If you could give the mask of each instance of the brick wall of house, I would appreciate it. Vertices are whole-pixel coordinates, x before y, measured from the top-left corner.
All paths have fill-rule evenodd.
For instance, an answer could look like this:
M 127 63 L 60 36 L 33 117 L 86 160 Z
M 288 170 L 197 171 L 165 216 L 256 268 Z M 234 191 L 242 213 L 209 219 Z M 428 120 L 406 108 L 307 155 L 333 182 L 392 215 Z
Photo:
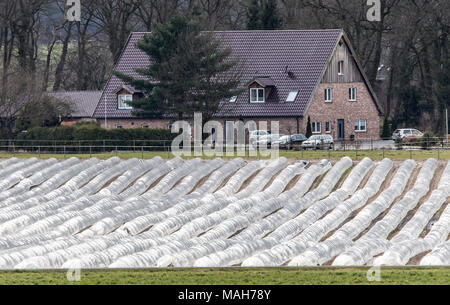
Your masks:
M 265 129 L 261 123 L 267 122 L 267 129 L 271 131 L 271 122 L 279 122 L 279 132 L 282 134 L 296 134 L 298 133 L 297 129 L 297 125 L 301 128 L 301 118 L 298 124 L 296 118 L 288 118 L 284 117 L 276 118 L 260 117 L 262 118 L 253 118 L 245 119 L 244 117 L 244 122 L 246 125 L 250 122 L 255 122 L 258 129 Z M 219 120 L 225 127 L 225 122 L 230 121 L 238 121 L 238 118 L 234 119 L 225 119 Z
M 300 118 L 276 118 L 271 120 L 279 120 L 280 128 L 280 133 L 283 134 L 289 135 L 301 133 L 302 119 Z
M 72 126 L 78 123 L 89 122 L 96 122 L 96 120 L 95 119 L 87 118 L 67 118 L 69 119 L 65 119 L 61 122 L 61 126 Z
M 172 122 L 168 120 L 137 119 L 107 119 L 107 128 L 110 129 L 117 128 L 117 125 L 127 129 L 130 128 L 141 128 L 145 125 L 151 128 L 163 129 L 167 129 Z M 267 129 L 271 130 L 271 121 L 279 122 L 279 127 L 280 133 L 285 134 L 297 134 L 300 129 L 301 132 L 302 124 L 302 119 L 292 118 L 285 118 L 258 118 L 244 119 L 244 123 L 246 124 L 252 121 L 256 123 L 259 129 L 263 128 L 260 122 L 267 122 Z M 230 118 L 231 119 L 218 119 L 216 120 L 223 124 L 224 130 L 224 137 L 225 135 L 225 126 L 227 121 L 238 121 L 238 118 L 234 119 Z M 97 120 L 104 129 L 105 126 L 105 120 Z M 191 122 L 192 127 L 194 122 Z
M 331 132 L 329 133 L 334 139 L 338 139 L 337 121 L 343 119 L 345 123 L 345 138 L 349 139 L 351 135 L 355 135 L 355 139 L 379 139 L 380 133 L 380 117 L 372 99 L 364 83 L 354 83 L 338 84 L 335 83 L 331 84 L 320 84 L 308 110 L 308 112 L 305 118 L 285 117 L 269 118 L 271 117 L 249 118 L 244 118 L 244 124 L 253 121 L 257 123 L 258 129 L 262 129 L 259 122 L 267 122 L 268 129 L 271 130 L 271 122 L 275 121 L 279 122 L 279 131 L 283 134 L 306 134 L 307 117 L 311 116 L 311 122 L 321 122 L 322 126 L 322 130 L 321 134 L 327 134 L 325 130 L 325 122 L 331 122 Z M 107 128 L 111 129 L 121 125 L 124 128 L 140 128 L 144 127 L 166 129 L 173 122 L 168 120 L 142 119 L 107 119 Z M 363 132 L 354 132 L 354 120 L 367 120 L 367 131 Z M 348 91 L 350 87 L 357 87 L 357 98 L 356 102 L 349 102 Z M 333 98 L 331 103 L 325 101 L 324 92 L 325 88 L 333 88 Z M 224 129 L 226 121 L 237 121 L 237 119 L 216 119 L 224 125 Z M 101 126 L 105 127 L 105 120 L 98 120 Z
M 331 122 L 331 134 L 334 139 L 338 139 L 338 120 L 344 120 L 345 132 L 345 138 L 349 139 L 352 134 L 357 139 L 380 139 L 380 118 L 379 113 L 371 96 L 365 84 L 359 83 L 326 83 L 320 84 L 315 94 L 302 123 L 302 130 L 306 131 L 307 119 L 309 115 L 312 122 L 321 122 L 322 126 L 322 134 L 327 134 L 325 131 L 325 122 Z M 367 120 L 367 131 L 363 132 L 356 132 L 354 126 L 356 120 Z M 355 102 L 349 102 L 349 88 L 357 87 L 357 96 Z M 332 102 L 325 102 L 325 88 L 332 88 Z

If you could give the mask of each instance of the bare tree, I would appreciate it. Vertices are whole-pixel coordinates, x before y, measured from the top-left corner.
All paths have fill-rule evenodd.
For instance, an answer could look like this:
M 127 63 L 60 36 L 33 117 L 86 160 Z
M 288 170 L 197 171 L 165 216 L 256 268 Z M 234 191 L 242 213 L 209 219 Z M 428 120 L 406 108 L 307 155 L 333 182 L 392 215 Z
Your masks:
M 107 36 L 110 50 L 113 55 L 114 61 L 116 63 L 130 33 L 138 23 L 135 17 L 136 12 L 141 1 L 131 0 L 99 0 L 93 2 L 90 6 L 90 10 L 92 10 L 95 17 L 96 18 L 91 21 L 94 22 L 101 28 L 103 33 Z
M 212 30 L 223 29 L 231 8 L 233 7 L 233 1 L 209 0 L 197 0 L 197 4 L 199 7 L 203 16 L 203 28 L 208 30 Z
M 44 10 L 49 1 L 47 0 L 17 0 L 15 7 L 15 15 L 11 20 L 12 29 L 15 33 L 19 65 L 23 70 L 33 74 L 36 72 L 36 63 L 38 56 L 38 52 L 41 16 L 42 10 Z
M 72 28 L 74 24 L 72 22 L 68 22 L 64 28 L 65 32 L 65 36 L 62 43 L 62 50 L 60 58 L 56 69 L 55 76 L 55 81 L 53 87 L 53 91 L 57 91 L 59 90 L 61 85 L 63 72 L 66 62 L 68 51 L 69 45 L 72 35 Z
M 24 72 L 20 72 L 9 75 L 9 79 L 6 86 L 1 89 L 0 96 L 0 114 L 4 124 L 7 138 L 11 139 L 13 138 L 14 124 L 20 113 L 26 106 L 38 100 L 42 94 L 41 90 L 37 90 L 28 84 L 34 80 L 32 75 Z
M 48 30 L 51 38 L 48 40 L 47 47 L 47 52 L 44 70 L 43 75 L 44 75 L 42 89 L 43 87 L 43 91 L 47 91 L 49 84 L 50 72 L 52 61 L 52 57 L 53 53 L 56 43 L 60 40 L 59 33 L 62 29 L 64 29 L 68 21 L 64 17 L 65 3 L 60 1 L 55 1 L 55 8 L 57 8 L 60 13 L 56 18 L 52 16 L 55 12 L 54 10 L 50 10 L 44 14 L 46 18 L 51 24 L 49 25 L 50 29 Z
M 102 30 L 94 26 L 95 11 L 89 8 L 95 5 L 96 0 L 87 0 L 82 3 L 84 13 L 81 22 L 76 22 L 77 32 L 77 66 L 76 64 L 77 83 L 76 90 L 86 90 L 90 88 L 91 77 L 88 75 L 92 73 L 92 70 L 88 68 L 89 56 L 89 45 L 95 42 L 98 38 L 98 34 Z
M 2 0 L 0 4 L 0 66 L 1 89 L 4 96 L 12 96 L 7 91 L 12 89 L 9 82 L 14 82 L 18 74 L 30 75 L 28 85 L 46 90 L 51 86 L 55 90 L 89 90 L 102 88 L 120 54 L 131 31 L 153 31 L 153 23 L 166 23 L 175 15 L 198 14 L 202 30 L 240 30 L 245 28 L 247 23 L 246 16 L 249 0 L 82 0 L 82 22 L 70 23 L 64 20 L 66 0 L 24 0 L 8 1 Z M 418 127 L 439 132 L 443 130 L 443 109 L 448 106 L 448 78 L 450 62 L 448 50 L 449 34 L 450 2 L 445 0 L 381 0 L 381 21 L 369 22 L 366 15 L 368 8 L 366 1 L 342 0 L 278 0 L 279 7 L 285 21 L 283 26 L 288 29 L 309 29 L 342 28 L 346 31 L 372 84 L 379 93 L 386 116 L 391 117 L 394 126 L 413 120 Z M 46 47 L 44 56 L 41 51 Z
M 2 90 L 5 91 L 6 89 L 13 51 L 14 51 L 15 33 L 12 28 L 12 21 L 14 17 L 17 3 L 13 1 L 0 2 L 0 17 L 1 34 L 0 32 L 2 51 Z

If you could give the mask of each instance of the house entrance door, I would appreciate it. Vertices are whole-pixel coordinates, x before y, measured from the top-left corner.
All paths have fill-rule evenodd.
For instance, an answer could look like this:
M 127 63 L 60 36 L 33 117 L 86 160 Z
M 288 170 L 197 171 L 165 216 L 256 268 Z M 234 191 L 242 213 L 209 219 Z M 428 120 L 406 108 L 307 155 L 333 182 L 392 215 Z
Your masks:
M 345 121 L 343 120 L 338 120 L 338 140 L 344 140 L 345 138 Z

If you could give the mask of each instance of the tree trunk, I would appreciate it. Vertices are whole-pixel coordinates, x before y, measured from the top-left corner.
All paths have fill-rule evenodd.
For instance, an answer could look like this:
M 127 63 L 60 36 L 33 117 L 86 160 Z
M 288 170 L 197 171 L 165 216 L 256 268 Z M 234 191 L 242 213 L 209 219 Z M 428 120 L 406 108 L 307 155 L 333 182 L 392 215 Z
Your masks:
M 391 66 L 391 70 L 390 71 L 388 88 L 386 94 L 386 112 L 385 116 L 389 118 L 391 114 L 392 104 L 393 92 L 394 74 L 394 67 Z
M 440 132 L 441 122 L 442 118 L 441 114 L 439 110 L 439 103 L 433 91 L 433 78 L 431 70 L 431 65 L 429 55 L 430 55 L 428 47 L 424 47 L 423 52 L 423 60 L 424 72 L 422 81 L 423 83 L 423 87 L 425 94 L 425 100 L 434 107 L 431 114 L 432 121 L 431 125 L 432 125 L 433 132 L 438 133 Z
M 53 87 L 53 91 L 57 92 L 60 88 L 62 80 L 62 76 L 64 68 L 66 61 L 68 50 L 68 46 L 70 41 L 71 35 L 72 23 L 69 23 L 67 31 L 67 34 L 63 42 L 63 47 L 61 56 L 55 74 L 55 82 Z
M 48 47 L 46 62 L 46 64 L 44 72 L 44 79 L 42 89 L 43 91 L 47 91 L 48 87 L 49 78 L 50 70 L 51 57 L 56 41 L 56 36 L 52 41 Z
M 80 36 L 78 40 L 78 55 L 77 76 L 77 89 L 80 90 L 87 90 L 88 85 L 87 84 L 87 79 L 84 74 L 85 74 L 85 70 L 86 50 L 86 43 L 84 35 L 79 34 L 81 35 Z
M 372 66 L 371 67 L 369 73 L 369 80 L 371 84 L 375 84 L 378 73 L 378 69 L 380 65 L 382 48 L 383 31 L 384 27 L 384 18 L 382 15 L 382 19 L 379 23 L 377 29 L 376 36 L 376 40 L 374 48 L 375 48 L 375 53 Z
M 47 91 L 48 87 L 49 78 L 51 61 L 51 56 L 55 45 L 57 40 L 57 31 L 58 31 L 64 27 L 67 22 L 68 21 L 64 21 L 60 26 L 54 28 L 52 32 L 52 40 L 49 45 L 48 48 L 47 56 L 46 60 L 46 64 L 44 72 L 43 91 Z

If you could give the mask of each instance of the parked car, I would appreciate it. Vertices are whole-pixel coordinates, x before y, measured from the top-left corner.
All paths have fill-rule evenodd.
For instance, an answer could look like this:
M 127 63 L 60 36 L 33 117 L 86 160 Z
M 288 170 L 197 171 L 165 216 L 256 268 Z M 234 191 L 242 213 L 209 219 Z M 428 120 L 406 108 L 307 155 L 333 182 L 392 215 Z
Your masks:
M 278 145 L 280 149 L 289 149 L 293 148 L 293 146 L 297 145 L 301 145 L 303 142 L 307 140 L 307 139 L 304 135 L 300 134 L 298 134 L 296 135 L 288 136 L 284 136 L 282 137 L 278 140 L 273 142 L 272 145 Z
M 300 145 L 307 140 L 307 137 L 305 135 L 301 134 L 295 134 L 297 135 L 292 135 L 291 137 L 291 141 L 292 145 Z
M 254 144 L 258 141 L 262 139 L 262 137 L 264 137 L 271 134 L 271 132 L 266 130 L 254 130 L 256 131 L 251 131 L 249 135 L 249 143 L 253 145 Z
M 279 145 L 277 146 L 281 149 L 286 149 L 290 148 L 291 142 L 291 136 L 283 136 L 277 140 L 272 142 L 272 145 Z
M 334 142 L 333 138 L 329 135 L 313 135 L 315 136 L 311 136 L 308 140 L 303 142 L 302 144 L 302 148 L 307 149 L 333 149 L 334 147 Z
M 397 129 L 393 134 L 392 138 L 393 140 L 402 139 L 402 140 L 406 138 L 413 137 L 419 138 L 423 137 L 423 133 L 419 131 L 416 129 Z
M 281 138 L 285 136 L 286 135 L 280 134 L 271 134 L 261 137 L 259 141 L 255 142 L 255 145 L 258 147 L 266 147 L 270 148 L 273 142 L 277 141 Z

